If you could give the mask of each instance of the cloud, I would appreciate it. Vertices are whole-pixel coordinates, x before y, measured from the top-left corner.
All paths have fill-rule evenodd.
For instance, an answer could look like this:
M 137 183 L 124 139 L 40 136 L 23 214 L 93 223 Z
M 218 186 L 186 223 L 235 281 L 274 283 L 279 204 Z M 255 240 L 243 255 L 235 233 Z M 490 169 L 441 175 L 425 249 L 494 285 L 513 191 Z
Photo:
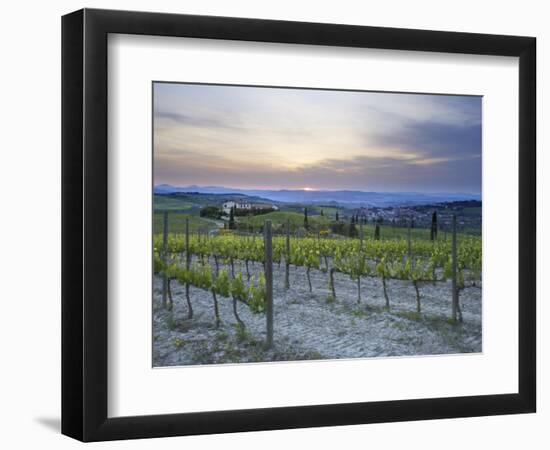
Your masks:
M 308 186 L 330 189 L 466 191 L 479 193 L 481 185 L 481 97 L 473 97 L 287 89 L 166 84 L 155 86 L 154 102 L 155 110 L 154 150 L 155 158 L 155 183 L 168 182 L 174 184 L 224 184 L 236 187 L 299 187 Z
M 346 189 L 392 191 L 398 190 L 436 192 L 480 192 L 480 158 L 431 161 L 415 157 L 406 158 L 396 157 L 372 157 L 362 156 L 349 159 L 328 159 L 312 165 L 286 170 L 278 166 L 265 165 L 260 161 L 250 165 L 234 165 L 229 161 L 222 160 L 185 162 L 181 160 L 163 161 L 164 167 L 156 167 L 165 177 L 180 180 L 180 184 L 214 184 L 248 188 L 262 187 L 267 188 L 301 188 L 307 186 L 319 189 Z M 188 183 L 181 183 L 181 180 L 188 180 Z M 197 179 L 197 172 L 202 175 Z
M 164 119 L 175 123 L 176 126 L 204 127 L 209 128 L 223 128 L 242 131 L 246 129 L 232 122 L 229 118 L 223 119 L 212 117 L 204 117 L 176 112 L 160 111 L 155 111 L 155 121 L 161 121 Z M 165 129 L 170 128 L 170 125 L 164 124 Z
M 466 159 L 480 155 L 481 151 L 482 132 L 481 125 L 444 124 L 435 122 L 426 122 L 416 123 L 411 122 L 403 124 L 398 132 L 392 133 L 379 132 L 369 133 L 363 136 L 367 145 L 375 145 L 387 148 L 404 149 L 420 153 L 426 157 L 458 159 Z

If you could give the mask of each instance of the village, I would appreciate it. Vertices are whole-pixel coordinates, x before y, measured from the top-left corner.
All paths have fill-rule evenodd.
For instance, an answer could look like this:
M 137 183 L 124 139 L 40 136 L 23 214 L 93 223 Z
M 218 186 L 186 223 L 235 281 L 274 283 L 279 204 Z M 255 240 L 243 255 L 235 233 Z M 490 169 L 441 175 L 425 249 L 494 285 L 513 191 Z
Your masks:
M 231 200 L 222 203 L 221 207 L 211 207 L 218 218 L 224 222 L 224 228 L 227 228 L 229 223 L 239 217 L 255 216 L 277 212 L 292 212 L 307 215 L 311 218 L 324 219 L 324 223 L 334 221 L 343 223 L 352 221 L 357 224 L 376 224 L 394 227 L 430 228 L 434 212 L 438 217 L 439 226 L 442 230 L 446 228 L 450 229 L 453 215 L 457 215 L 457 226 L 462 230 L 466 230 L 474 234 L 481 233 L 481 202 L 475 200 L 411 206 L 387 207 L 360 207 L 354 208 L 347 205 L 298 205 L 277 205 L 272 203 L 248 201 L 244 200 L 238 201 Z

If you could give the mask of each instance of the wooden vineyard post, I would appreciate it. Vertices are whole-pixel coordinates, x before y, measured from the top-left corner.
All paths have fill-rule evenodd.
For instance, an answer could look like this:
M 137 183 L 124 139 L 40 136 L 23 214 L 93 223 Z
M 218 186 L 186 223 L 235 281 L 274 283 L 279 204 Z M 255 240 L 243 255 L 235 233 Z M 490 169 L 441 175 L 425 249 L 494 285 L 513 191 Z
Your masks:
M 360 247 L 361 253 L 363 250 L 363 245 L 364 235 L 363 224 L 361 221 L 360 226 Z
M 264 264 L 265 272 L 266 305 L 267 338 L 266 336 L 266 347 L 271 348 L 273 344 L 273 272 L 272 249 L 272 225 L 270 220 L 266 220 L 264 226 L 264 232 L 265 266 Z
M 190 271 L 189 270 L 191 266 L 191 260 L 189 240 L 189 218 L 185 218 L 185 250 L 186 266 L 186 270 Z M 189 295 L 190 287 L 189 282 L 186 282 L 185 287 L 186 299 L 188 307 L 188 319 L 191 319 L 193 316 L 193 310 Z
M 168 241 L 168 211 L 165 210 L 163 213 L 163 244 L 162 257 L 164 265 L 163 275 L 162 294 L 162 302 L 164 308 L 167 304 L 168 280 L 166 272 L 167 263 Z
M 457 246 L 456 223 L 456 215 L 453 215 L 452 222 L 452 321 L 455 322 L 457 321 L 458 298 L 457 281 Z
M 412 256 L 411 243 L 411 220 L 408 221 L 407 240 L 408 256 L 410 261 Z
M 185 244 L 186 264 L 186 269 L 190 269 L 190 263 L 189 242 L 189 218 L 185 218 Z
M 286 226 L 286 242 L 285 265 L 285 289 L 289 289 L 290 287 L 289 278 L 290 262 L 289 264 L 290 256 L 290 221 L 291 220 L 287 219 Z

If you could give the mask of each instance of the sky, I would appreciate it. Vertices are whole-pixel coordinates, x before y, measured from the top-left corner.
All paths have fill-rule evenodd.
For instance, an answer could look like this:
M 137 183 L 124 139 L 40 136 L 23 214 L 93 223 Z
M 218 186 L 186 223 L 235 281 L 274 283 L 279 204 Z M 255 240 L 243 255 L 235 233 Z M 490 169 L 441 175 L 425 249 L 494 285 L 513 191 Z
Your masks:
M 352 190 L 394 192 L 454 192 L 479 194 L 481 190 L 481 97 L 374 92 L 164 83 L 153 83 L 153 110 L 154 184 L 217 186 L 247 189 L 285 189 Z

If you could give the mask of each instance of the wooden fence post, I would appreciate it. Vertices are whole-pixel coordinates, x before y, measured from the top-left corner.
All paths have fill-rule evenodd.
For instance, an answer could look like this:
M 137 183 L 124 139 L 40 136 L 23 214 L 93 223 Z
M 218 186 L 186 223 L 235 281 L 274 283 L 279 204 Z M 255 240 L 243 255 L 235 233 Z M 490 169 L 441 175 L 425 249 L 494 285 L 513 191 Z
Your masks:
M 185 218 L 185 245 L 186 265 L 186 269 L 189 270 L 191 265 L 191 259 L 189 239 L 189 218 Z
M 458 292 L 457 285 L 457 246 L 456 223 L 456 215 L 453 215 L 452 222 L 452 321 L 455 322 L 457 321 Z
M 361 221 L 360 226 L 360 233 L 359 231 L 360 237 L 360 247 L 361 253 L 363 250 L 363 245 L 364 235 L 363 224 Z
M 411 220 L 409 219 L 408 223 L 407 238 L 408 254 L 409 260 L 412 258 L 411 239 Z
M 286 243 L 285 266 L 285 289 L 289 289 L 290 288 L 289 277 L 289 272 L 290 262 L 289 264 L 290 256 L 290 221 L 291 220 L 287 219 L 286 228 Z
M 272 244 L 272 225 L 270 219 L 264 222 L 265 264 L 265 277 L 266 299 L 266 316 L 267 328 L 266 347 L 271 348 L 273 344 L 273 277 Z
M 191 258 L 189 240 L 189 218 L 185 218 L 185 253 L 186 263 L 185 265 L 187 270 L 189 270 L 191 266 Z M 190 298 L 190 284 L 187 282 L 185 285 L 185 289 L 186 299 L 188 307 L 188 319 L 191 319 L 193 316 L 193 310 Z
M 168 246 L 168 211 L 165 210 L 163 213 L 163 244 L 162 257 L 165 268 L 163 271 L 162 297 L 162 302 L 164 308 L 167 304 L 168 280 L 166 272 Z

